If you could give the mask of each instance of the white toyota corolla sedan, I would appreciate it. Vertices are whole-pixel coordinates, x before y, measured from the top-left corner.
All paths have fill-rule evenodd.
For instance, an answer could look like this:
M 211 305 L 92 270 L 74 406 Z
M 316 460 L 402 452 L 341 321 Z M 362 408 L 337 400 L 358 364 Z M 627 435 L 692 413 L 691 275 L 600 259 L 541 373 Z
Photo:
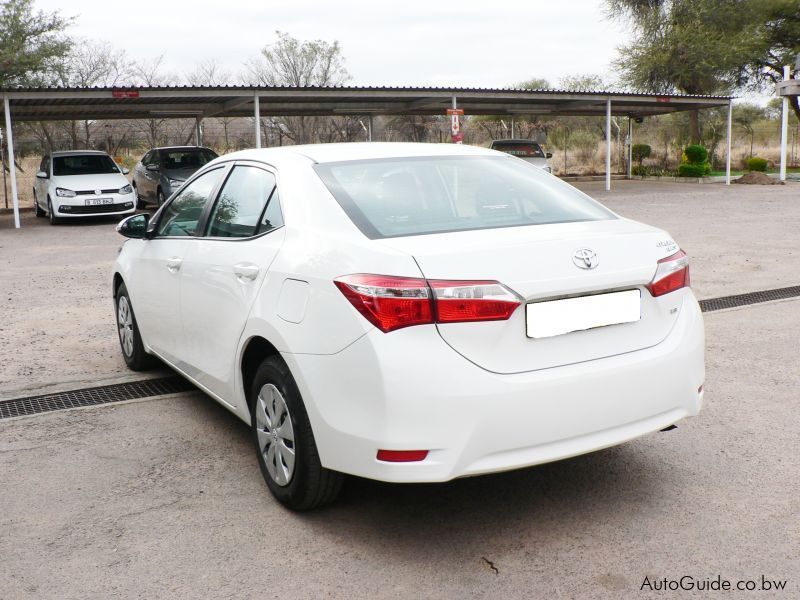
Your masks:
M 127 239 L 115 263 L 113 281 L 119 336 L 125 360 L 133 370 L 146 368 L 157 356 L 251 425 L 260 467 L 270 491 L 288 507 L 305 510 L 333 500 L 346 473 L 391 482 L 431 482 L 525 467 L 605 448 L 666 427 L 701 410 L 704 376 L 704 335 L 701 313 L 689 285 L 688 258 L 666 232 L 619 216 L 559 179 L 504 153 L 469 146 L 363 143 L 287 147 L 230 153 L 206 165 L 149 220 L 145 214 L 128 217 L 117 228 Z

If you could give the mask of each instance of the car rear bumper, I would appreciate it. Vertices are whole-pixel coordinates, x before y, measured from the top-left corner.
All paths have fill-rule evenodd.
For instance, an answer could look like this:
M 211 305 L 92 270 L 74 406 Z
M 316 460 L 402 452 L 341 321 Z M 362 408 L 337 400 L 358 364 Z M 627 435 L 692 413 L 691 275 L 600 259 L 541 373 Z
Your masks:
M 297 380 L 306 403 L 323 465 L 335 470 L 374 479 L 397 482 L 445 481 L 463 476 L 502 471 L 553 461 L 608 447 L 663 428 L 683 418 L 697 414 L 702 406 L 704 373 L 704 333 L 699 306 L 691 293 L 687 293 L 673 330 L 663 342 L 648 349 L 582 363 L 512 375 L 494 374 L 473 364 L 447 346 L 432 326 L 413 327 L 386 334 L 373 330 L 336 355 L 284 355 Z M 377 450 L 430 450 L 426 460 L 409 463 L 389 463 L 376 460 Z

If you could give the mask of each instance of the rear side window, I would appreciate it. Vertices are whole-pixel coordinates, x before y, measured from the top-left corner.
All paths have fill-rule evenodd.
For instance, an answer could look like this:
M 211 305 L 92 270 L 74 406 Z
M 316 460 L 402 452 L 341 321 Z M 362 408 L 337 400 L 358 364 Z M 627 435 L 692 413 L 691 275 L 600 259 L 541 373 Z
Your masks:
M 216 187 L 224 169 L 217 168 L 203 174 L 181 189 L 177 196 L 169 203 L 160 218 L 157 230 L 157 236 L 172 236 L 183 237 L 195 235 L 199 221 L 206 203 Z
M 351 219 L 368 238 L 378 238 L 530 225 L 613 219 L 613 214 L 571 186 L 548 175 L 528 163 L 506 157 L 466 156 L 448 157 L 444 156 L 386 159 L 317 164 L 314 169 Z
M 210 217 L 206 235 L 212 237 L 226 237 L 237 238 L 250 237 L 270 230 L 282 225 L 279 202 L 277 197 L 275 176 L 270 172 L 256 167 L 237 165 L 232 171 L 221 190 Z

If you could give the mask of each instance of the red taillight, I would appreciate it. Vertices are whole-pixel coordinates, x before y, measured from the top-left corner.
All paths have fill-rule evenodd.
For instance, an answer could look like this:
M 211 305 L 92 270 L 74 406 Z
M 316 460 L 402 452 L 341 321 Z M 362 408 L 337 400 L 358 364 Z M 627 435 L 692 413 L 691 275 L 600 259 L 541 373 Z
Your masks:
M 365 274 L 356 274 L 337 278 L 334 283 L 357 310 L 373 324 L 384 332 L 420 324 L 507 320 L 519 305 L 519 301 L 512 291 L 496 281 L 428 280 L 423 279 Z
M 442 323 L 503 320 L 508 319 L 520 303 L 516 296 L 507 288 L 496 281 L 468 281 L 428 280 L 429 285 L 432 289 L 436 304 L 437 322 Z
M 689 259 L 685 252 L 679 250 L 678 252 L 663 259 L 659 260 L 656 272 L 652 280 L 647 286 L 652 296 L 657 297 L 690 285 L 689 264 Z
M 337 278 L 334 282 L 355 308 L 368 320 L 382 331 L 387 332 L 404 327 L 433 322 L 430 294 L 430 290 L 425 279 L 359 274 Z
M 377 455 L 377 460 L 388 462 L 418 462 L 424 460 L 428 454 L 428 450 L 378 450 Z

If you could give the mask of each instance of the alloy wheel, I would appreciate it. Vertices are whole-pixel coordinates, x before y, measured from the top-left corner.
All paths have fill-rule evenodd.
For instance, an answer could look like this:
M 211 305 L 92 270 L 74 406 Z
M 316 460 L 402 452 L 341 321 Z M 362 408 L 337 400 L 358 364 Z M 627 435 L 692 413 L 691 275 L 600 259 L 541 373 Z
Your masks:
M 262 455 L 268 472 L 272 480 L 278 485 L 284 487 L 290 483 L 295 469 L 295 453 L 294 432 L 292 422 L 286 402 L 279 390 L 273 384 L 266 384 L 261 388 L 256 401 L 256 427 L 259 449 Z
M 123 350 L 126 356 L 130 357 L 133 355 L 134 345 L 133 319 L 128 301 L 127 296 L 121 296 L 118 300 L 118 310 L 117 315 L 119 335 Z

